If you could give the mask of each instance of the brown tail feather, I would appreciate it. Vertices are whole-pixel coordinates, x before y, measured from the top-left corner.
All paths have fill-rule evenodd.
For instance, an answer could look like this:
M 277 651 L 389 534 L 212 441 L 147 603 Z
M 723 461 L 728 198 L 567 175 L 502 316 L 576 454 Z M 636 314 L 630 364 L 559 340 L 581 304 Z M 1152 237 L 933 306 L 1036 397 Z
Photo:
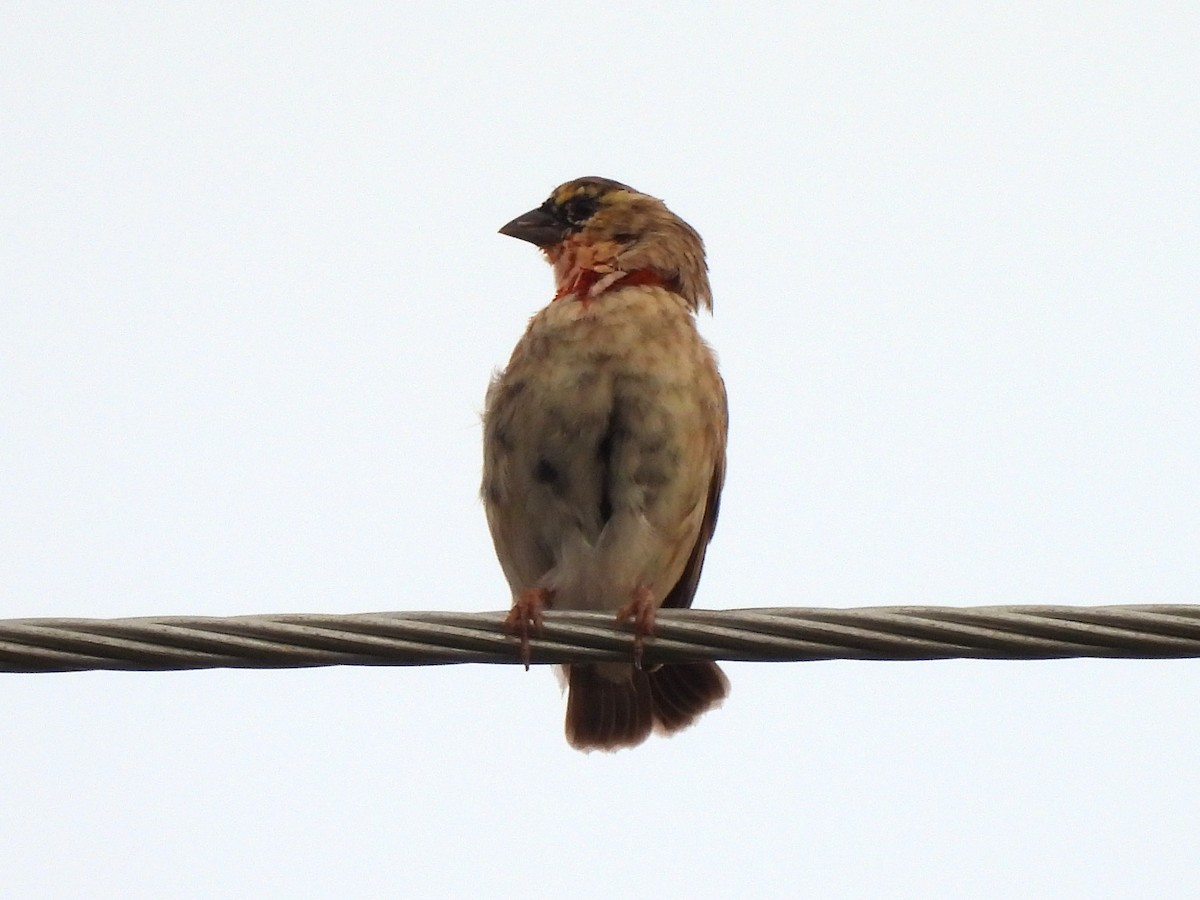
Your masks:
M 720 668 L 712 661 L 665 665 L 649 673 L 654 725 L 666 735 L 690 726 L 700 715 L 721 703 L 729 692 L 729 682 Z
M 652 704 L 649 679 L 645 673 L 630 666 L 608 666 L 603 674 L 596 665 L 572 665 L 566 667 L 569 687 L 566 721 L 566 737 L 571 746 L 581 750 L 612 750 L 641 743 L 650 733 L 652 726 Z M 628 677 L 622 677 L 622 669 L 628 669 Z M 622 680 L 614 680 L 609 674 L 614 674 Z
M 605 665 L 603 673 L 596 665 L 573 665 L 566 667 L 569 689 L 566 722 L 566 739 L 575 749 L 609 751 L 638 745 L 647 738 L 653 728 L 667 735 L 691 725 L 701 714 L 720 703 L 729 691 L 728 681 L 715 662 L 664 665 L 649 672 L 632 667 Z

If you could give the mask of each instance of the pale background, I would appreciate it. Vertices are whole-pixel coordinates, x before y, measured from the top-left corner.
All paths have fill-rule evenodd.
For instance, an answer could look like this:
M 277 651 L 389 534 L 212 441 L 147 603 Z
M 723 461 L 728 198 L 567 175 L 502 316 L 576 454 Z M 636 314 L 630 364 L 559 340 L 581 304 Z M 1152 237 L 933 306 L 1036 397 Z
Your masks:
M 477 499 L 482 391 L 552 284 L 536 251 L 495 231 L 569 177 L 602 174 L 662 196 L 709 244 L 717 313 L 701 325 L 720 353 L 732 409 L 728 484 L 697 606 L 1200 602 L 1200 8 L 1194 3 L 836 5 L 554 4 L 7 4 L 0 13 L 0 617 L 504 608 L 508 600 Z M 561 738 L 563 704 L 550 671 L 506 667 L 0 676 L 0 893 L 7 897 L 733 896 L 1191 896 L 1200 875 L 1200 661 L 728 664 L 734 690 L 725 707 L 682 736 L 616 755 L 578 755 Z

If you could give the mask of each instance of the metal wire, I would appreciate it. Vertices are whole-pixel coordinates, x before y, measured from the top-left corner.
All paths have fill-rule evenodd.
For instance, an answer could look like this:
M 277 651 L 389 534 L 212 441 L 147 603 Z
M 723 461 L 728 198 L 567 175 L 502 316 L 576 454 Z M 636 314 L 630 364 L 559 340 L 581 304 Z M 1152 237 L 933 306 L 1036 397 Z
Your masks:
M 644 664 L 704 659 L 755 661 L 862 660 L 1109 658 L 1179 658 L 1200 656 L 1200 606 L 1188 605 L 1090 607 L 1063 606 L 810 608 L 776 608 L 715 611 L 664 610 L 659 613 L 654 637 L 645 643 Z M 218 668 L 287 668 L 338 665 L 419 665 L 520 662 L 518 641 L 503 628 L 505 613 L 386 612 L 348 615 L 296 614 L 258 616 L 0 620 L 0 671 L 33 673 L 93 670 L 172 670 Z M 532 663 L 629 660 L 632 652 L 632 633 L 606 613 L 548 612 L 542 634 L 531 642 Z

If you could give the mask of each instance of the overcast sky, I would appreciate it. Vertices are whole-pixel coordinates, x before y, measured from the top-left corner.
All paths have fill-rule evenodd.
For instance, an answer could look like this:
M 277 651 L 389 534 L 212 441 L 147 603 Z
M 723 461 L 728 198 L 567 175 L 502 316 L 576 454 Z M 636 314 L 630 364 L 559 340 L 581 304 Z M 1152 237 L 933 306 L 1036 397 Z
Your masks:
M 552 287 L 539 253 L 495 230 L 573 176 L 609 176 L 661 197 L 703 234 L 709 249 L 716 313 L 700 325 L 719 353 L 732 407 L 727 483 L 697 607 L 1200 602 L 1200 8 L 1195 3 L 903 4 L 888 12 L 840 4 L 547 4 L 4 4 L 0 12 L 0 618 L 504 608 L 509 600 L 477 498 L 483 389 Z M 1078 661 L 730 664 L 731 698 L 689 732 L 614 755 L 574 753 L 562 739 L 563 700 L 550 670 L 492 667 L 0 675 L 2 893 L 15 897 L 735 896 L 1190 896 L 1200 875 L 1200 662 Z

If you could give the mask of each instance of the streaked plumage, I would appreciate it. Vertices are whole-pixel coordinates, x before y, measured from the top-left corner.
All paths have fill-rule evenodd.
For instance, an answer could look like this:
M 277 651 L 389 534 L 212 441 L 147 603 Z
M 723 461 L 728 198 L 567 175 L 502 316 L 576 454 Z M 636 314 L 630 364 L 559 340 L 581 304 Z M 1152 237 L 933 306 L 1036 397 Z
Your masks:
M 500 232 L 537 244 L 555 268 L 555 299 L 533 317 L 506 367 L 491 383 L 485 408 L 483 498 L 497 554 L 515 599 L 510 624 L 524 640 L 538 626 L 541 608 L 609 611 L 632 623 L 639 641 L 651 633 L 657 608 L 691 606 L 715 522 L 724 473 L 727 414 L 725 392 L 713 355 L 696 330 L 694 316 L 700 307 L 712 308 L 703 245 L 697 233 L 656 199 L 608 179 L 582 178 L 560 186 L 542 206 L 508 223 Z M 656 727 L 667 734 L 685 727 L 726 695 L 729 685 L 716 664 L 704 662 L 648 669 L 625 663 L 568 666 L 567 738 L 579 749 L 612 749 L 639 744 Z

